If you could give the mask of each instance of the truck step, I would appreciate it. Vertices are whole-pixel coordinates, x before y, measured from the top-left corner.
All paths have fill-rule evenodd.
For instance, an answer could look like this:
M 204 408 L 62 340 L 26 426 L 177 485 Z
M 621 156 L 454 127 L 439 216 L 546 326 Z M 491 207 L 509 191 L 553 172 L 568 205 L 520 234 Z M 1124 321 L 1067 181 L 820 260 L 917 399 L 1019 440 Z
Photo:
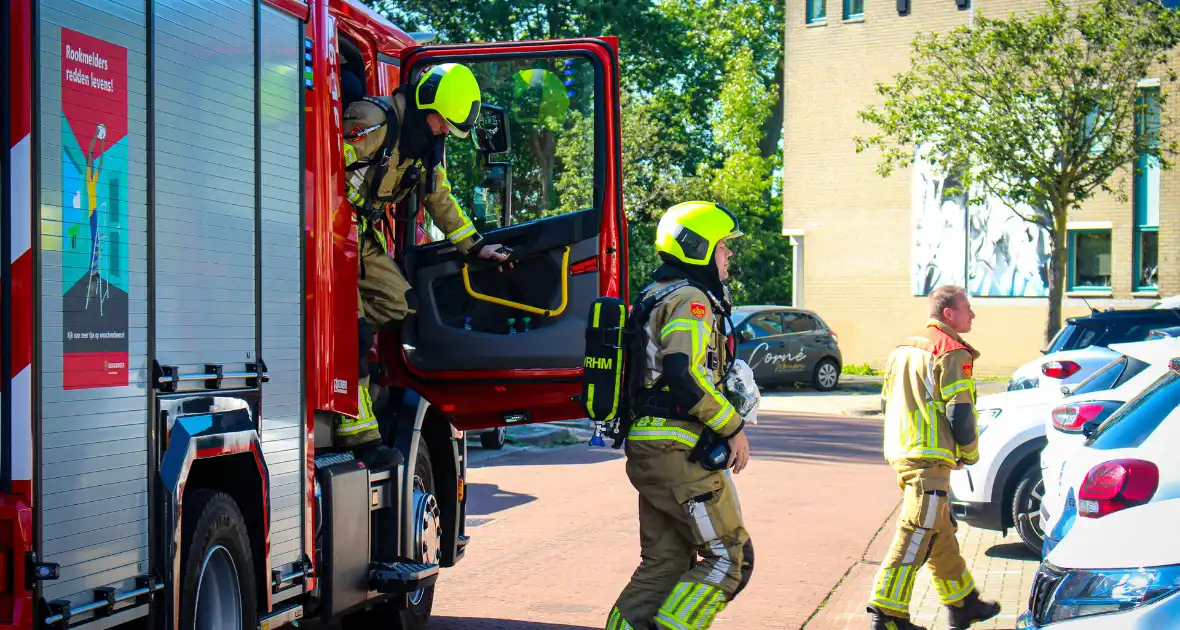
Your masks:
M 370 589 L 384 594 L 397 593 L 410 593 L 433 584 L 437 580 L 439 569 L 438 564 L 428 563 L 417 563 L 406 560 L 398 562 L 375 562 L 370 565 Z
M 351 461 L 355 458 L 351 452 L 341 452 L 317 456 L 314 461 L 316 469 L 322 469 L 326 467 Z

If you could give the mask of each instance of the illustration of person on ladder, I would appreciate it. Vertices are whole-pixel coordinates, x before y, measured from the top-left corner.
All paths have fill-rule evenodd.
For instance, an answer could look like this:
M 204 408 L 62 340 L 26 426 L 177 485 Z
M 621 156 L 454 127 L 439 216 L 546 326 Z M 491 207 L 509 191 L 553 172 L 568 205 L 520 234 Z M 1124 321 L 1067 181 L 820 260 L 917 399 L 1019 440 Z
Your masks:
M 99 266 L 102 250 L 99 240 L 98 225 L 99 215 L 98 184 L 102 169 L 103 157 L 105 147 L 106 127 L 102 124 L 98 124 L 95 136 L 93 137 L 85 154 L 86 166 L 85 179 L 92 249 L 91 250 L 89 277 L 87 291 L 87 308 L 89 307 L 91 283 L 95 281 L 97 275 L 99 301 L 105 296 L 103 290 L 104 280 L 101 276 Z M 100 143 L 99 150 L 95 152 L 95 142 Z

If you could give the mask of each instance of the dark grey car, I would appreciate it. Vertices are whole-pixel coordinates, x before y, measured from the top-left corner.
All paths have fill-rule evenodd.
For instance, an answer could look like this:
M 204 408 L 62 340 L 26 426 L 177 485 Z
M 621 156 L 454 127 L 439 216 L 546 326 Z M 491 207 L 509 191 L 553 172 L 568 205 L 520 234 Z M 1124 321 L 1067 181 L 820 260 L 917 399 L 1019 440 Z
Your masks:
M 746 361 L 754 371 L 755 379 L 760 387 L 803 382 L 820 391 L 830 391 L 837 387 L 842 367 L 842 358 L 835 333 L 816 313 L 804 309 L 772 305 L 749 305 L 736 307 L 733 312 L 732 319 L 737 332 L 737 357 Z

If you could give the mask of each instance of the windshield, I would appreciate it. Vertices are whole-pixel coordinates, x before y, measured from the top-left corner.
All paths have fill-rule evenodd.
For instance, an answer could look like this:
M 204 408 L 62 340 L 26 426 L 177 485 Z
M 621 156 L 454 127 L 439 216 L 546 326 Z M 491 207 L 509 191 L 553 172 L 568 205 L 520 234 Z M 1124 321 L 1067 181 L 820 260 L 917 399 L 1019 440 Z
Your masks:
M 1086 444 L 1092 448 L 1107 450 L 1138 447 L 1169 417 L 1180 413 L 1177 408 L 1180 403 L 1180 375 L 1175 372 L 1168 372 L 1140 395 L 1125 405 L 1100 426 Z
M 1101 328 L 1074 324 L 1069 324 L 1061 330 L 1053 340 L 1045 354 L 1087 347 L 1094 344 L 1102 330 Z

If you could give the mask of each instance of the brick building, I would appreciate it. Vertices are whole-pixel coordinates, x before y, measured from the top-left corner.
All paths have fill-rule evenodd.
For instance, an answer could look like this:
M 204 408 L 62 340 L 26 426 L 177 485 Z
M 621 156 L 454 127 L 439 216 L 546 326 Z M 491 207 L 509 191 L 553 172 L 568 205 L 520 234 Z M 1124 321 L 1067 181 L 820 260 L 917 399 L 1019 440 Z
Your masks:
M 784 164 L 784 233 L 795 245 L 795 305 L 815 310 L 837 331 L 846 364 L 867 363 L 879 369 L 895 344 L 923 323 L 926 292 L 935 285 L 951 283 L 969 287 L 977 317 L 969 339 L 983 353 L 976 370 L 983 375 L 1008 376 L 1015 367 L 1037 356 L 1042 347 L 1048 300 L 1040 268 L 1048 262 L 1048 235 L 1020 220 L 1004 206 L 971 207 L 940 192 L 946 182 L 920 163 L 884 179 L 876 173 L 877 151 L 856 154 L 853 137 L 873 130 L 856 116 L 859 109 L 881 102 L 873 87 L 908 68 L 911 42 L 917 31 L 943 31 L 969 23 L 975 11 L 993 18 L 1043 6 L 1042 0 L 973 0 L 909 0 L 909 14 L 899 16 L 900 0 L 792 0 L 787 4 Z M 1160 172 L 1157 167 L 1133 182 L 1128 169 L 1128 204 L 1101 195 L 1070 216 L 1065 316 L 1086 314 L 1088 309 L 1149 307 L 1161 297 L 1180 294 L 1180 169 Z M 1160 79 L 1146 76 L 1139 84 L 1149 99 L 1159 89 Z

